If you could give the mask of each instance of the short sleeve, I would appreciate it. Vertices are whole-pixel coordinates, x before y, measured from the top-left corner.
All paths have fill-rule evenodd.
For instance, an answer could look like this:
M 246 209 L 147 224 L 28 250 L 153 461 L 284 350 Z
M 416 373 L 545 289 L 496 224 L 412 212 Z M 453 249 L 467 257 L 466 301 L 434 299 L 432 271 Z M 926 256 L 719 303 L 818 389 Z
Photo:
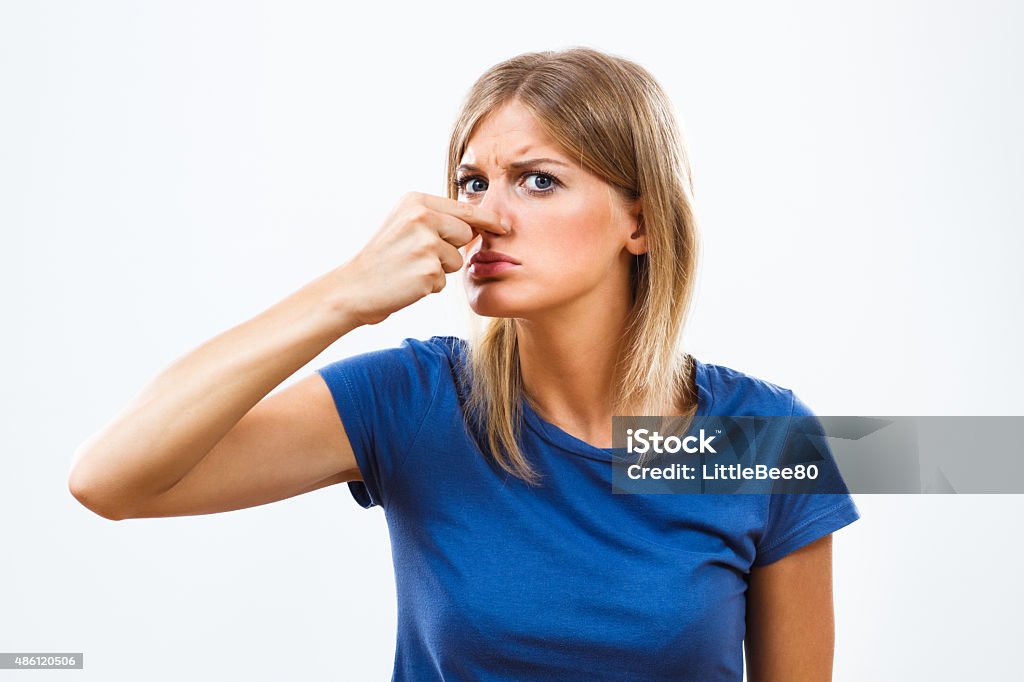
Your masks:
M 756 555 L 753 565 L 763 565 L 771 563 L 800 548 L 859 519 L 861 514 L 835 466 L 832 470 L 834 479 L 828 484 L 829 493 L 781 493 L 766 495 L 769 499 L 766 525 L 758 543 Z M 818 422 L 811 409 L 793 393 L 791 417 Z M 817 446 L 834 466 L 834 458 L 823 434 Z
M 404 458 L 415 441 L 424 423 L 437 389 L 442 355 L 429 341 L 405 338 L 400 346 L 367 352 L 333 362 L 316 370 L 327 384 L 356 458 L 362 481 L 349 481 L 349 490 L 358 504 L 365 508 L 380 506 L 386 509 Z

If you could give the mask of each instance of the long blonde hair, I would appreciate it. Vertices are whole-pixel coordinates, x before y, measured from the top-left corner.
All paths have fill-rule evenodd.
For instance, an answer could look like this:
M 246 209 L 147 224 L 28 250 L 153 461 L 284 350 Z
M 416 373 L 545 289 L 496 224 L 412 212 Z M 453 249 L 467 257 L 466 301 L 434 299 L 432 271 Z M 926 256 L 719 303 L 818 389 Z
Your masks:
M 486 115 L 514 99 L 526 107 L 562 151 L 588 171 L 606 181 L 625 201 L 642 200 L 641 224 L 647 235 L 647 253 L 634 257 L 631 273 L 632 306 L 623 330 L 615 374 L 613 414 L 663 415 L 665 405 L 682 406 L 684 417 L 697 410 L 692 357 L 677 350 L 692 298 L 697 263 L 698 229 L 693 204 L 693 183 L 686 143 L 678 127 L 671 102 L 653 76 L 637 63 L 587 47 L 575 47 L 564 50 L 524 53 L 492 66 L 473 84 L 465 99 L 451 133 L 447 162 L 448 197 L 457 200 L 456 171 L 475 126 Z M 472 335 L 461 374 L 468 391 L 466 409 L 473 434 L 483 434 L 487 447 L 481 446 L 503 470 L 534 485 L 540 478 L 523 454 L 518 438 L 523 426 L 521 399 L 537 406 L 523 390 L 515 319 L 497 317 Z

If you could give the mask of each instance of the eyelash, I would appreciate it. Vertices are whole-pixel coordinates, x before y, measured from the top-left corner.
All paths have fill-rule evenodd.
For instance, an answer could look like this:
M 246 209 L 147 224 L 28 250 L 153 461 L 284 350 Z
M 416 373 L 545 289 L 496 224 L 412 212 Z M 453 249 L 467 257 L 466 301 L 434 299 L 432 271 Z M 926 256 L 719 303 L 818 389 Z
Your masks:
M 562 187 L 562 182 L 555 176 L 549 172 L 537 171 L 531 171 L 523 174 L 521 178 L 533 175 L 541 176 L 549 178 L 552 182 L 552 187 L 546 190 L 536 190 L 528 188 L 524 188 L 530 194 L 536 196 L 549 194 L 553 192 L 555 187 Z M 453 180 L 452 183 L 459 192 L 464 192 L 466 186 L 470 181 L 483 178 L 477 174 L 470 176 L 466 176 Z

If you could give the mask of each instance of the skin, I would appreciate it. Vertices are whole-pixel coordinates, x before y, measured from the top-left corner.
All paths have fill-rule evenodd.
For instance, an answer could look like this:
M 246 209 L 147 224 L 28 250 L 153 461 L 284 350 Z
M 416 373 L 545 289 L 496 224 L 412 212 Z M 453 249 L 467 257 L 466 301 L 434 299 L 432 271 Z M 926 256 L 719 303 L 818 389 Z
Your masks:
M 459 250 L 466 260 L 462 279 L 470 304 L 477 315 L 516 319 L 524 387 L 538 405 L 545 419 L 584 441 L 603 448 L 612 447 L 612 369 L 619 335 L 629 310 L 629 265 L 634 255 L 647 252 L 646 237 L 639 225 L 643 202 L 626 203 L 605 181 L 574 164 L 545 132 L 529 110 L 514 99 L 482 120 L 469 141 L 459 166 L 460 200 L 486 208 L 512 225 L 509 234 L 480 233 Z M 751 568 L 747 606 L 747 661 L 749 682 L 817 682 L 831 679 L 834 642 L 831 534 L 769 565 Z M 499 251 L 521 262 L 519 266 L 485 277 L 475 276 L 468 259 L 481 250 Z M 540 157 L 557 160 L 515 168 L 510 164 Z M 678 414 L 677 406 L 667 406 L 664 414 Z
M 770 564 L 752 568 L 747 595 L 747 635 L 746 639 L 747 675 L 749 682 L 819 682 L 832 680 L 834 648 L 834 631 L 832 577 L 832 535 L 829 534 Z

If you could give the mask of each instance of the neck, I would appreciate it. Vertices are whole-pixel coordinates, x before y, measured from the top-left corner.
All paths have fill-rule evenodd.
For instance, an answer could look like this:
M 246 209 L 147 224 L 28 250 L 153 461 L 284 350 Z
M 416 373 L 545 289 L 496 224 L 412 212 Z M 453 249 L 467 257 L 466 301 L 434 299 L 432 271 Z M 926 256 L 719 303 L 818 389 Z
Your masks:
M 615 365 L 621 346 L 620 338 L 629 312 L 629 301 L 625 299 L 611 305 L 606 298 L 595 305 L 580 300 L 567 307 L 534 315 L 527 319 L 516 318 L 520 365 L 524 388 L 543 418 L 575 436 L 598 447 L 611 447 L 611 422 L 613 407 L 614 375 Z

